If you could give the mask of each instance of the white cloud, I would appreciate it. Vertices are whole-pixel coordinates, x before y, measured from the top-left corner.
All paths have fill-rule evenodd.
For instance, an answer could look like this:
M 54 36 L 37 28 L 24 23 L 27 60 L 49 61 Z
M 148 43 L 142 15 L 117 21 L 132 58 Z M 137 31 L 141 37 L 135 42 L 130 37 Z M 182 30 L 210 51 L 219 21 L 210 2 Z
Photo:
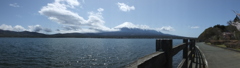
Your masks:
M 0 29 L 5 30 L 13 30 L 13 27 L 9 25 L 2 24 L 0 27 Z
M 27 30 L 23 27 L 19 25 L 15 25 L 17 26 L 13 27 L 13 30 L 16 31 L 23 31 Z
M 48 28 L 41 27 L 40 25 L 36 25 L 32 26 L 28 26 L 29 30 L 28 28 L 28 31 L 33 32 L 40 32 L 41 33 L 45 32 L 49 33 L 47 32 L 52 32 L 52 30 Z
M 60 33 L 80 33 L 78 32 L 85 33 L 97 33 L 98 31 L 97 30 L 87 29 L 83 29 L 71 30 L 58 29 L 57 31 Z
M 51 20 L 52 20 L 60 24 L 69 25 L 75 25 L 86 24 L 86 21 L 76 13 L 72 12 L 69 10 L 67 10 L 67 7 L 73 6 L 71 7 L 78 6 L 73 4 L 72 4 L 70 0 L 64 1 L 65 0 L 55 0 L 55 2 L 54 3 L 50 3 L 46 6 L 45 6 L 38 12 L 42 15 L 48 16 L 47 17 Z M 69 4 L 63 3 L 65 2 L 69 1 L 68 2 L 69 2 Z
M 16 3 L 11 3 L 13 4 L 9 4 L 9 6 L 16 7 L 21 7 Z
M 20 25 L 18 25 L 14 26 L 14 27 L 10 25 L 2 24 L 1 26 L 0 24 L 0 29 L 3 30 L 15 31 L 19 32 L 24 31 L 37 32 L 43 32 L 41 33 L 48 32 L 46 33 L 51 32 L 52 32 L 52 30 L 48 28 L 44 28 L 39 25 L 29 26 L 28 25 L 28 29 L 26 29 Z
M 10 25 L 2 24 L 1 26 L 0 24 L 0 29 L 3 30 L 15 31 L 19 32 L 20 31 L 25 31 L 26 29 L 19 25 L 17 25 L 13 27 Z
M 165 31 L 172 31 L 176 30 L 172 27 L 170 26 L 164 26 L 159 29 L 156 30 Z
M 60 8 L 64 6 L 65 7 L 75 8 L 75 6 L 79 6 L 81 4 L 77 1 L 79 0 L 54 0 L 56 1 L 52 4 L 47 4 L 50 5 L 54 5 L 60 7 Z
M 120 3 L 118 2 L 117 4 L 120 10 L 125 12 L 133 10 L 135 10 L 135 7 L 133 6 L 129 6 L 124 3 Z
M 44 29 L 39 25 L 34 25 L 36 26 L 28 26 L 29 30 L 30 31 L 34 32 L 38 32 Z
M 189 28 L 195 29 L 199 28 L 199 26 L 192 26 Z
M 70 30 L 77 30 L 82 29 L 80 27 L 76 26 L 63 26 L 63 30 L 67 30 L 65 31 Z
M 99 8 L 98 10 L 97 8 L 98 12 L 101 12 L 105 10 L 103 8 Z
M 124 28 L 135 28 L 147 30 L 165 31 L 171 31 L 175 30 L 171 27 L 169 25 L 168 27 L 156 28 L 150 28 L 149 26 L 145 25 L 136 25 L 130 22 L 125 22 L 113 28 L 106 27 L 104 24 L 105 24 L 105 21 L 103 19 L 102 13 L 104 10 L 103 8 L 99 8 L 98 7 L 97 12 L 90 11 L 92 12 L 86 12 L 89 14 L 88 19 L 85 19 L 77 13 L 73 12 L 67 8 L 78 9 L 74 7 L 80 6 L 80 3 L 76 0 L 54 0 L 56 1 L 52 3 L 48 3 L 45 7 L 44 5 L 39 12 L 42 15 L 44 15 L 48 17 L 48 19 L 53 21 L 63 26 L 62 28 L 56 30 L 60 33 L 69 33 L 73 32 L 82 33 L 94 32 L 107 31 L 119 31 L 119 29 Z M 120 10 L 125 11 L 135 10 L 135 7 L 133 6 L 129 6 L 123 3 L 118 3 Z M 36 26 L 32 26 L 28 28 L 31 28 L 33 32 L 34 31 L 38 31 L 43 29 Z
M 115 29 L 128 28 L 134 28 L 146 30 L 150 30 L 161 31 L 174 31 L 174 28 L 170 26 L 164 26 L 160 28 L 150 28 L 149 26 L 145 25 L 136 25 L 130 22 L 124 22 L 124 23 L 119 25 L 113 28 Z
M 104 25 L 105 21 L 103 20 L 102 13 L 105 10 L 102 8 L 97 9 L 98 12 L 88 12 L 89 16 L 88 15 L 88 19 L 84 19 L 83 17 L 72 11 L 67 8 L 73 8 L 77 6 L 79 6 L 80 3 L 76 0 L 55 0 L 55 2 L 51 3 L 50 2 L 47 6 L 43 6 L 41 10 L 38 12 L 42 15 L 43 15 L 47 16 L 50 20 L 57 22 L 57 23 L 62 25 L 66 27 L 71 27 L 71 31 L 72 30 L 79 31 L 81 29 L 81 30 L 85 29 L 89 30 L 88 29 L 96 30 L 109 31 L 114 30 L 109 28 Z M 76 28 L 72 28 L 73 26 Z M 86 28 L 81 28 L 83 27 L 85 27 Z M 62 31 L 64 31 L 63 29 Z M 65 3 L 66 2 L 68 3 Z

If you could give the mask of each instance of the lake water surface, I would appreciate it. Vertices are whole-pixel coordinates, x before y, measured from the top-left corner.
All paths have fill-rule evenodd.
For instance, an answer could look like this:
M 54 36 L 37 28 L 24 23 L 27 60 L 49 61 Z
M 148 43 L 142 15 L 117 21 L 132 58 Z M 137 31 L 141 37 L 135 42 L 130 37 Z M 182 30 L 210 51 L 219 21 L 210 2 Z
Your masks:
M 118 39 L 86 38 L 0 38 L 0 68 L 6 68 L 10 67 L 11 68 L 44 68 L 75 68 L 122 68 L 126 66 L 128 64 L 138 59 L 139 58 L 152 53 L 155 52 L 155 39 Z M 175 56 L 174 57 L 174 61 L 173 64 L 175 68 L 181 60 L 182 56 L 181 52 Z M 177 45 L 182 43 L 182 40 L 174 40 L 172 45 Z

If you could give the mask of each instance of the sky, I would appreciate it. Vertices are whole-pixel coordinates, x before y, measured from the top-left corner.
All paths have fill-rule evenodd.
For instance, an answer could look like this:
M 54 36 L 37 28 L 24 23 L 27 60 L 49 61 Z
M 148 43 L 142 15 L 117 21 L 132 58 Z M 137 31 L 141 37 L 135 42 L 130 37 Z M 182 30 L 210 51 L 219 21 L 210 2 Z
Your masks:
M 227 21 L 235 19 L 236 14 L 231 10 L 240 11 L 240 0 L 102 0 L 98 1 L 94 0 L 0 0 L 0 29 L 4 30 L 19 31 L 27 31 L 43 33 L 47 34 L 64 33 L 70 33 L 74 32 L 83 33 L 95 33 L 105 31 L 120 31 L 121 28 L 137 28 L 147 30 L 155 30 L 163 33 L 191 37 L 197 37 L 207 28 L 219 24 L 223 25 L 227 25 Z

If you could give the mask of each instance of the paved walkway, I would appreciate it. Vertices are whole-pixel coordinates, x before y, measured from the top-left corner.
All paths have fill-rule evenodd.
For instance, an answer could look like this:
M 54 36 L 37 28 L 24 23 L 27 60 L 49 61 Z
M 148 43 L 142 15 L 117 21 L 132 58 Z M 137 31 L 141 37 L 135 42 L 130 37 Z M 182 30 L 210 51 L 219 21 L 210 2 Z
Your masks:
M 205 44 L 206 43 L 200 42 L 202 43 L 196 43 L 197 47 L 198 45 L 199 47 L 204 54 L 206 59 L 208 63 L 208 67 L 211 68 L 240 68 L 240 53 L 238 52 L 233 51 L 224 49 L 222 48 L 217 47 Z

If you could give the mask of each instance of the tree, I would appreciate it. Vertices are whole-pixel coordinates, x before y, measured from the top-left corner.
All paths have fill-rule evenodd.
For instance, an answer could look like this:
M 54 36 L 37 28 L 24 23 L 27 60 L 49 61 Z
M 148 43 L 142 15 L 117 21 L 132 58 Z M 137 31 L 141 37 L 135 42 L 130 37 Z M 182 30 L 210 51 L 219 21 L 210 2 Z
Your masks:
M 214 26 L 214 28 L 218 28 L 222 31 L 220 32 L 225 32 L 226 30 L 224 25 L 220 25 L 218 24 Z
M 230 21 L 227 22 L 228 26 L 231 25 L 232 26 L 236 26 L 237 24 L 237 23 L 230 20 Z
M 221 29 L 219 28 L 210 27 L 206 29 L 205 28 L 204 32 L 199 35 L 198 39 L 203 41 L 204 39 L 204 41 L 212 39 L 216 40 L 220 39 L 220 37 L 222 33 L 221 34 Z
M 234 22 L 239 22 L 240 20 L 238 16 L 236 14 L 235 20 L 234 18 Z

